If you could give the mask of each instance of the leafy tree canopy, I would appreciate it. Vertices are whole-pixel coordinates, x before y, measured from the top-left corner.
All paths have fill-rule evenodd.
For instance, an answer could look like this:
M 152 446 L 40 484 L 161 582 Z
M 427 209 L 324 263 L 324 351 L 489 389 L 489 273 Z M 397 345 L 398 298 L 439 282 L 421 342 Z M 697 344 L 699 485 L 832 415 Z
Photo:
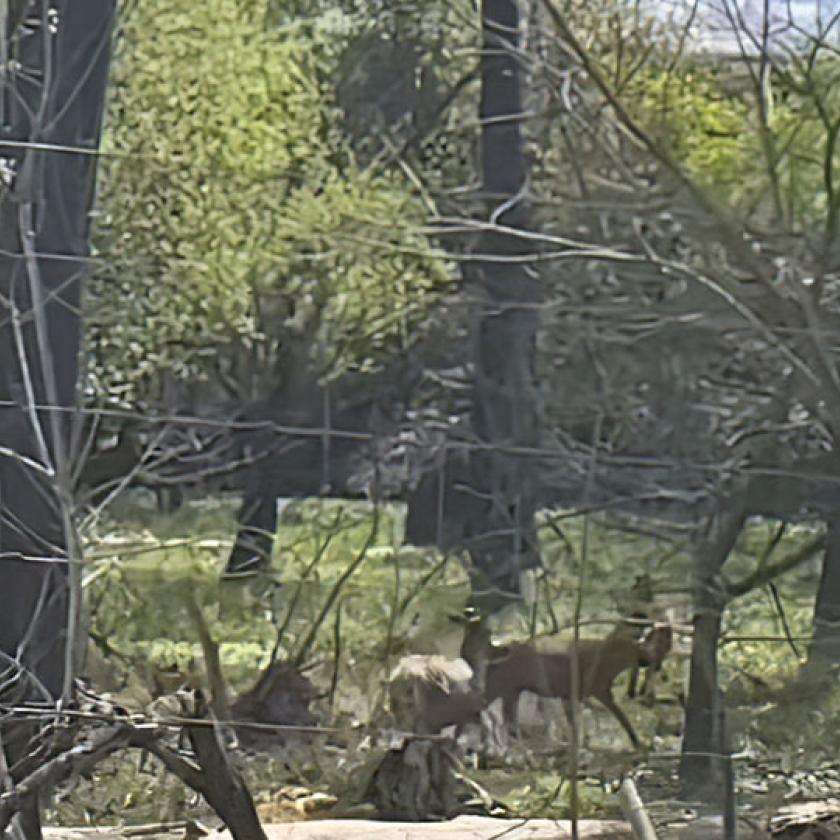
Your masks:
M 403 346 L 451 276 L 448 267 L 420 230 L 426 210 L 402 172 L 359 166 L 342 135 L 330 77 L 342 43 L 352 33 L 352 20 L 341 13 L 329 13 L 303 27 L 287 26 L 275 33 L 265 32 L 265 3 L 220 0 L 198 5 L 181 0 L 150 0 L 134 7 L 125 19 L 114 75 L 103 157 L 97 245 L 102 267 L 90 286 L 89 319 L 93 392 L 124 403 L 155 395 L 163 372 L 185 379 L 210 375 L 221 354 L 258 355 L 283 365 L 284 351 L 293 342 L 303 342 L 316 374 L 328 377 L 374 365 L 382 352 Z
M 794 54 L 759 77 L 762 68 L 746 59 L 709 61 L 687 55 L 669 68 L 649 66 L 629 83 L 627 100 L 637 116 L 697 182 L 736 209 L 742 218 L 802 230 L 825 224 L 828 215 L 837 215 L 831 206 L 836 189 L 832 174 L 840 162 L 836 145 L 836 116 L 840 100 L 835 62 Z

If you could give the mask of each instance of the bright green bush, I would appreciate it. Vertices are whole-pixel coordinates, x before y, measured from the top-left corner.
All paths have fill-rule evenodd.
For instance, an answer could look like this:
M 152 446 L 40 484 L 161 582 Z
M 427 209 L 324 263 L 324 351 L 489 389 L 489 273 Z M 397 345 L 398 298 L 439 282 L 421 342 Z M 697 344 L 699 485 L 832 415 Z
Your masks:
M 289 342 L 303 343 L 319 376 L 370 365 L 380 353 L 403 345 L 449 278 L 449 269 L 419 229 L 425 210 L 407 180 L 397 172 L 360 170 L 343 139 L 328 80 L 348 20 L 332 15 L 319 27 L 288 27 L 275 35 L 263 31 L 263 3 L 214 0 L 205 4 L 151 0 L 135 6 L 126 19 L 115 63 L 101 170 L 101 196 L 96 241 L 101 268 L 91 284 L 88 311 L 93 391 L 124 403 L 156 392 L 162 371 L 184 379 L 203 376 L 222 363 L 233 369 L 241 359 L 260 358 L 263 377 L 278 377 L 265 369 L 265 359 L 282 361 Z

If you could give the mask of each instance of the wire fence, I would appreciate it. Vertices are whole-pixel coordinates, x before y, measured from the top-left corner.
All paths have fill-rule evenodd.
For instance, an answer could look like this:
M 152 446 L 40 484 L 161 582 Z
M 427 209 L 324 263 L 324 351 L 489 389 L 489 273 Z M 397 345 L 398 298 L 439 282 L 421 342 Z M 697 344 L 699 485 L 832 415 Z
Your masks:
M 348 644 L 354 663 L 379 644 L 377 692 L 385 696 L 389 665 L 410 647 L 421 613 L 407 608 L 427 597 L 425 621 L 449 596 L 471 597 L 479 548 L 491 538 L 537 549 L 532 595 L 511 623 L 521 640 L 612 623 L 620 618 L 639 569 L 654 578 L 644 603 L 670 614 L 679 649 L 668 664 L 674 681 L 683 681 L 705 595 L 721 608 L 737 594 L 748 604 L 731 603 L 717 642 L 721 671 L 737 696 L 740 676 L 754 682 L 751 703 L 780 704 L 781 689 L 764 693 L 764 667 L 777 686 L 791 683 L 804 655 L 795 645 L 813 643 L 810 611 L 827 538 L 821 534 L 839 477 L 827 461 L 805 472 L 796 463 L 763 463 L 744 442 L 772 432 L 781 440 L 808 438 L 794 453 L 823 451 L 831 434 L 824 416 L 806 421 L 793 401 L 788 414 L 739 425 L 744 406 L 731 399 L 712 405 L 707 395 L 739 391 L 759 403 L 774 393 L 775 380 L 748 387 L 737 377 L 721 384 L 716 372 L 700 374 L 697 390 L 681 399 L 686 413 L 708 415 L 712 447 L 672 445 L 682 418 L 602 377 L 593 404 L 553 405 L 543 418 L 546 433 L 536 445 L 481 438 L 468 421 L 478 413 L 458 383 L 439 384 L 452 371 L 426 370 L 444 398 L 435 416 L 419 419 L 390 395 L 362 394 L 370 403 L 353 424 L 342 421 L 336 383 L 318 384 L 314 408 L 296 402 L 294 391 L 222 411 L 208 403 L 187 411 L 152 408 L 105 408 L 49 398 L 53 353 L 35 354 L 44 369 L 26 373 L 21 393 L 0 393 L 0 414 L 25 414 L 42 433 L 37 446 L 0 444 L 0 458 L 51 484 L 45 509 L 63 515 L 64 543 L 21 552 L 0 546 L 0 562 L 58 567 L 85 577 L 71 593 L 91 593 L 115 636 L 147 609 L 171 609 L 160 594 L 164 571 L 148 589 L 130 578 L 149 558 L 187 567 L 197 557 L 217 573 L 243 533 L 269 540 L 265 589 L 247 605 L 260 632 L 231 631 L 237 644 L 258 647 L 260 663 L 315 635 L 319 659 L 333 663 L 318 674 L 334 700 L 347 676 Z M 486 302 L 482 314 L 488 321 L 519 312 L 589 324 L 576 334 L 593 361 L 584 368 L 602 375 L 604 347 L 630 355 L 646 336 L 685 326 L 715 330 L 735 356 L 746 334 L 787 378 L 793 369 L 818 389 L 820 364 L 833 370 L 833 361 L 803 351 L 803 341 L 827 342 L 836 331 L 831 323 L 765 318 L 755 300 L 732 290 L 695 260 L 659 253 L 643 235 L 620 245 L 499 224 L 503 203 L 484 221 L 434 209 L 420 230 L 442 245 L 438 260 L 470 270 L 470 265 L 644 267 L 656 276 L 692 282 L 726 305 L 728 322 L 718 330 L 719 310 L 652 308 L 649 299 L 588 301 L 572 286 L 553 285 L 542 299 Z M 21 368 L 32 354 L 22 337 L 31 324 L 43 350 L 46 307 L 59 306 L 85 272 L 109 266 L 109 255 L 41 247 L 34 223 L 19 226 L 16 244 L 1 237 L 0 329 Z M 752 520 L 722 573 L 702 576 L 703 533 L 728 501 L 724 493 L 735 484 L 747 498 L 760 480 L 803 481 L 820 485 L 800 506 L 784 546 L 790 566 L 762 520 Z M 199 717 L 69 707 L 67 690 L 57 704 L 10 703 L 0 706 L 0 716 L 44 723 L 112 724 L 158 732 L 198 726 L 340 739 L 353 727 L 297 725 L 204 715 Z M 52 114 L 37 113 L 29 137 L 0 137 L 0 201 L 28 213 L 52 210 L 32 201 L 20 176 L 33 161 L 131 159 L 155 169 L 154 156 L 42 139 L 81 97 L 81 81 Z M 178 517 L 158 512 L 140 526 L 130 503 L 144 491 L 182 488 L 207 508 L 229 493 L 242 504 L 239 516 L 224 519 L 225 537 L 164 536 Z M 256 484 L 277 518 L 277 497 L 318 498 L 319 492 L 283 492 L 284 473 L 298 470 L 300 481 L 361 511 L 346 530 L 319 517 L 278 528 L 248 521 L 249 481 Z M 434 487 L 424 509 L 435 548 L 403 563 L 404 525 L 396 514 L 387 541 L 378 541 L 379 512 L 397 501 L 408 505 L 422 480 Z M 646 754 L 646 762 L 676 763 L 687 756 L 715 758 L 745 767 L 757 761 L 784 764 L 790 748 L 756 750 L 761 720 L 743 736 L 735 752 L 674 749 L 675 735 L 662 736 Z M 524 521 L 507 480 L 470 483 L 475 475 L 458 464 L 475 456 L 539 475 L 532 521 Z M 82 488 L 85 462 L 117 452 L 121 444 L 100 445 L 130 427 L 141 428 L 131 462 L 117 465 L 104 498 L 91 505 Z M 389 241 L 383 233 L 389 221 L 347 215 L 368 233 L 339 235 L 329 248 L 365 245 L 385 259 L 428 253 Z M 13 95 L 26 75 L 9 59 L 4 19 L 0 28 L 0 116 L 5 127 L 27 107 Z M 506 509 L 493 530 L 466 529 L 456 547 L 442 545 L 449 522 L 466 518 L 454 498 Z M 7 483 L 0 487 L 0 528 L 33 537 L 11 503 L 22 489 Z M 33 645 L 34 630 L 23 629 L 15 651 L 7 651 L 11 687 L 20 676 L 39 682 L 21 656 Z M 516 241 L 517 254 L 451 247 L 447 243 L 481 235 Z M 626 446 L 621 416 L 635 411 L 661 412 Z M 439 740 L 447 737 L 384 727 L 372 715 L 364 730 L 374 740 L 393 736 Z M 58 452 L 64 433 L 50 437 L 43 432 L 56 417 L 78 428 L 64 464 Z M 374 615 L 387 640 L 381 644 L 373 631 L 348 643 L 341 633 Z M 172 612 L 166 640 L 197 648 L 194 630 L 184 632 Z M 454 319 L 477 309 L 473 296 L 447 301 L 445 315 Z M 78 266 L 78 272 L 52 285 L 40 281 L 51 264 Z M 80 604 L 70 608 L 67 651 L 79 642 Z M 46 65 L 55 22 L 43 21 L 38 31 Z M 210 259 L 171 257 L 171 264 L 206 270 Z M 28 81 L 46 98 L 50 67 Z M 762 603 L 782 572 L 795 581 Z M 458 359 L 462 378 L 476 380 L 473 359 Z M 101 60 L 93 54 L 77 75 L 84 82 Z M 369 579 L 355 569 L 375 565 L 376 549 L 388 549 Z M 281 533 L 310 526 L 313 532 L 284 543 Z M 296 451 L 315 444 L 303 468 L 292 460 Z M 542 116 L 538 108 L 507 116 L 517 122 Z M 775 644 L 787 649 L 783 663 L 765 653 Z M 548 73 L 551 65 L 534 54 L 529 67 Z M 374 422 L 374 403 L 397 416 Z M 29 282 L 32 297 L 18 299 L 16 283 Z M 210 592 L 205 568 L 193 589 Z M 230 435 L 234 454 L 210 435 Z M 299 254 L 301 261 L 322 261 L 325 252 Z M 640 446 L 647 427 L 663 437 Z M 375 523 L 365 544 L 354 530 Z M 197 503 L 188 527 L 203 528 Z M 220 611 L 222 596 L 202 606 Z M 46 603 L 45 589 L 34 597 L 39 609 Z M 786 277 L 780 268 L 773 280 L 781 288 Z M 587 607 L 575 618 L 571 604 Z M 95 52 L 108 49 L 104 35 Z M 138 643 L 135 658 L 149 652 Z M 406 406 L 416 394 L 406 387 Z

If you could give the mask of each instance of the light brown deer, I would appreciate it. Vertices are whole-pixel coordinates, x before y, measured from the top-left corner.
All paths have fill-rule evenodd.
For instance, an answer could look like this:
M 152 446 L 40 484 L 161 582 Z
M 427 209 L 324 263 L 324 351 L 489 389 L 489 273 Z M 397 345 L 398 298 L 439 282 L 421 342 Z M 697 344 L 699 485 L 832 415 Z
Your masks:
M 410 724 L 417 733 L 435 733 L 447 726 L 461 726 L 480 720 L 482 710 L 497 699 L 502 698 L 505 719 L 511 728 L 516 728 L 518 700 L 524 690 L 545 697 L 562 699 L 567 716 L 571 722 L 572 664 L 576 654 L 578 666 L 578 701 L 593 697 L 610 711 L 626 731 L 634 746 L 639 746 L 638 738 L 630 722 L 612 696 L 613 683 L 622 672 L 637 666 L 658 669 L 671 649 L 672 629 L 668 623 L 655 624 L 639 641 L 631 636 L 626 625 L 621 625 L 603 640 L 579 640 L 577 645 L 555 652 L 542 652 L 530 641 L 495 646 L 483 622 L 472 622 L 467 629 L 459 661 L 437 656 L 414 656 L 402 658 L 391 678 L 391 705 L 403 724 Z
M 459 659 L 452 660 L 439 655 L 409 655 L 401 659 L 389 678 L 389 705 L 398 725 L 418 733 L 434 734 L 449 726 L 460 726 L 473 720 L 478 721 L 485 704 L 482 695 L 472 686 L 473 671 L 466 661 Z
M 582 640 L 559 652 L 541 652 L 531 642 L 515 643 L 504 646 L 487 645 L 488 636 L 482 627 L 467 633 L 462 653 L 476 672 L 486 704 L 502 697 L 505 718 L 512 727 L 516 727 L 518 700 L 523 691 L 529 691 L 543 697 L 562 699 L 568 720 L 572 720 L 572 666 L 576 659 L 578 672 L 578 701 L 591 697 L 599 701 L 622 725 L 634 746 L 639 746 L 638 737 L 630 722 L 613 697 L 612 687 L 620 673 L 637 666 L 658 668 L 671 648 L 672 631 L 669 624 L 659 624 L 650 629 L 641 642 L 629 637 L 626 628 L 620 626 L 607 637 L 599 640 Z

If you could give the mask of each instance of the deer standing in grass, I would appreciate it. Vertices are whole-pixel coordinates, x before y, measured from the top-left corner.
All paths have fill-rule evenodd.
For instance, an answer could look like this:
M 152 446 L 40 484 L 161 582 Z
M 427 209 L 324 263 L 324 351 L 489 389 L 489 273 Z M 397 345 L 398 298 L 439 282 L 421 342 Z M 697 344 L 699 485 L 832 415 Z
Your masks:
M 629 720 L 614 698 L 612 692 L 614 682 L 622 672 L 638 666 L 657 669 L 671 649 L 672 631 L 669 624 L 655 624 L 640 641 L 628 636 L 626 627 L 620 625 L 607 638 L 596 640 L 581 640 L 561 651 L 543 653 L 531 642 L 513 643 L 497 647 L 490 642 L 487 630 L 478 622 L 476 627 L 468 628 L 461 654 L 473 666 L 486 704 L 502 697 L 505 719 L 512 728 L 516 728 L 518 701 L 523 691 L 529 691 L 543 697 L 562 699 L 568 721 L 572 722 L 572 663 L 577 662 L 577 701 L 591 697 L 599 701 L 616 719 L 627 733 L 634 747 L 639 747 L 638 737 Z

